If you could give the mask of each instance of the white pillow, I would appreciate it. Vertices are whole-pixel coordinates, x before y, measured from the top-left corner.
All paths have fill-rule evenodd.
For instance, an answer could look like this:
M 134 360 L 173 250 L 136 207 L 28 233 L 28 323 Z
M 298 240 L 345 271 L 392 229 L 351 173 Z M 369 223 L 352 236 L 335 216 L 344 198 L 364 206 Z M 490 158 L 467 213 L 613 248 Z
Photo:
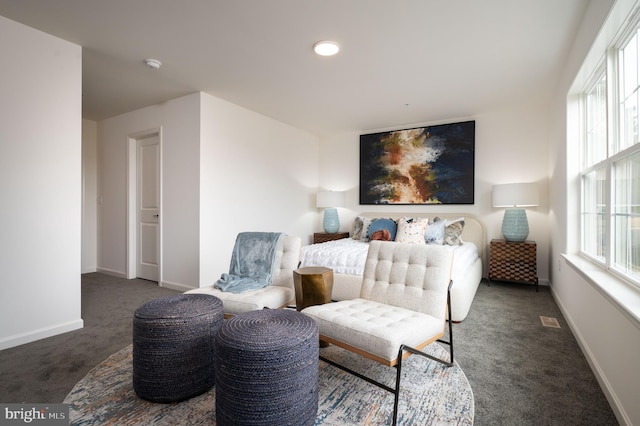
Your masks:
M 425 234 L 428 224 L 428 218 L 414 219 L 403 217 L 397 220 L 398 226 L 395 242 L 425 244 Z
M 440 245 L 444 244 L 445 226 L 446 224 L 445 220 L 436 217 L 430 220 L 425 234 L 425 240 L 426 244 Z

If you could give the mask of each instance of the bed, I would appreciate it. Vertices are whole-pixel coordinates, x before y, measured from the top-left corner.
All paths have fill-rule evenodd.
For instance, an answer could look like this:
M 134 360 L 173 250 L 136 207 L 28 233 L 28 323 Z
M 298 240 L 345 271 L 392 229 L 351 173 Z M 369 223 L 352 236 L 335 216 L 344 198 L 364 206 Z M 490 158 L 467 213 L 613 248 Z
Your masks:
M 485 263 L 486 233 L 484 225 L 475 216 L 465 213 L 398 213 L 386 214 L 382 212 L 359 214 L 354 222 L 356 229 L 352 229 L 351 237 L 302 247 L 300 267 L 313 266 L 325 266 L 334 270 L 334 282 L 332 294 L 332 300 L 347 300 L 359 297 L 362 276 L 368 248 L 368 242 L 361 239 L 356 240 L 352 237 L 357 234 L 363 221 L 383 218 L 398 221 L 402 218 L 410 218 L 416 221 L 427 219 L 432 223 L 436 217 L 447 222 L 444 224 L 460 223 L 461 219 L 464 221 L 458 241 L 447 241 L 454 245 L 442 244 L 455 251 L 452 272 L 451 300 L 452 304 L 452 321 L 459 322 L 466 318 L 483 275 L 483 267 Z M 434 244 L 442 241 L 429 241 Z

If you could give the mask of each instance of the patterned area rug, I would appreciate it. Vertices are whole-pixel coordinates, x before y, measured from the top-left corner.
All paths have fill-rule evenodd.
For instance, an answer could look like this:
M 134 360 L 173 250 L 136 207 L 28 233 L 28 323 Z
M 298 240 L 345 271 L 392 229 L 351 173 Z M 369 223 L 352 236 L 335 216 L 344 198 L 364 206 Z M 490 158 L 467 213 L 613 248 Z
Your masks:
M 128 346 L 110 357 L 87 374 L 65 398 L 64 403 L 70 404 L 71 424 L 76 425 L 168 425 L 187 424 L 192 425 L 215 424 L 215 387 L 206 393 L 179 403 L 167 404 L 154 403 L 138 398 L 132 387 L 132 347 Z M 403 372 L 398 421 L 398 425 L 472 425 L 474 414 L 473 394 L 466 377 L 457 363 L 449 368 L 420 356 L 413 355 L 403 362 Z M 343 371 L 320 361 L 319 366 L 319 404 L 316 425 L 330 426 L 337 425 L 390 425 L 393 408 L 393 395 Z M 395 369 L 383 366 L 336 347 L 331 346 L 320 350 L 323 355 L 391 386 L 395 378 Z M 448 351 L 438 344 L 431 344 L 425 352 L 447 359 Z

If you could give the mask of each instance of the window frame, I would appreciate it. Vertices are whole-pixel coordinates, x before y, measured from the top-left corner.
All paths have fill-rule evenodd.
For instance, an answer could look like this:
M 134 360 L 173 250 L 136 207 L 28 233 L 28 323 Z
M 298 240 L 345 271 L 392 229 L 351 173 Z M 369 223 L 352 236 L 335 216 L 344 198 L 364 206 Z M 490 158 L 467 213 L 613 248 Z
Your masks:
M 605 168 L 605 183 L 610 182 L 609 175 L 608 155 L 610 142 L 610 127 L 609 123 L 610 117 L 610 78 L 608 74 L 609 67 L 607 57 L 600 62 L 587 82 L 584 89 L 581 93 L 580 99 L 581 135 L 579 160 L 580 200 L 579 206 L 580 212 L 580 252 L 582 256 L 586 257 L 593 262 L 607 269 L 609 262 L 607 257 L 609 253 L 609 232 L 605 232 L 605 236 L 604 247 L 605 253 L 602 258 L 585 250 L 585 214 L 585 183 L 586 177 L 592 173 L 596 173 L 599 169 Z M 605 101 L 606 119 L 605 144 L 606 148 L 605 159 L 586 165 L 587 135 L 589 132 L 588 122 L 587 118 L 589 114 L 587 97 L 599 82 L 603 76 L 606 80 L 606 90 Z M 608 218 L 609 194 L 609 185 L 605 184 L 605 191 L 604 196 L 605 210 L 604 214 L 605 220 L 605 231 L 610 229 Z
M 626 131 L 622 127 L 624 118 L 621 89 L 621 82 L 624 77 L 620 61 L 622 50 L 632 41 L 636 42 L 635 90 L 640 98 L 640 16 L 636 15 L 620 36 L 605 53 L 604 57 L 596 67 L 580 93 L 580 139 L 579 171 L 580 193 L 579 205 L 580 217 L 580 241 L 579 245 L 580 255 L 612 274 L 640 288 L 640 273 L 632 273 L 619 267 L 616 262 L 616 233 L 614 216 L 619 216 L 615 209 L 616 164 L 622 161 L 630 160 L 635 155 L 640 155 L 640 100 L 636 104 L 635 117 L 637 121 L 635 131 L 637 137 L 630 145 L 621 139 Z M 595 253 L 586 251 L 586 216 L 595 214 L 585 209 L 585 182 L 589 174 L 599 171 L 604 169 L 604 241 L 603 246 L 604 256 L 597 256 L 597 242 Z M 587 165 L 588 133 L 593 129 L 587 121 L 590 113 L 587 99 L 604 77 L 606 81 L 605 108 L 605 158 Z M 600 238 L 596 230 L 596 240 Z M 617 152 L 621 146 L 627 146 Z

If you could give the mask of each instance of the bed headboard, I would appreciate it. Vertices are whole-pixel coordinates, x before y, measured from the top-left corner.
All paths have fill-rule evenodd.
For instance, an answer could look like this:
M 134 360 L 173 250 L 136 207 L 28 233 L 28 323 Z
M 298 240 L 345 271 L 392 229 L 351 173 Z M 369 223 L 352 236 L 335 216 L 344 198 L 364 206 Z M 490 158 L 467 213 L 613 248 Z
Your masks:
M 365 213 L 358 213 L 358 216 L 370 218 L 390 218 L 396 220 L 402 217 L 427 218 L 439 217 L 445 219 L 454 220 L 463 216 L 465 223 L 462 234 L 463 241 L 472 242 L 476 245 L 483 263 L 483 270 L 486 270 L 487 261 L 486 256 L 486 230 L 484 224 L 474 215 L 467 213 L 449 213 L 435 212 L 429 213 L 403 212 L 405 213 L 391 212 L 387 213 L 383 212 L 369 212 Z

